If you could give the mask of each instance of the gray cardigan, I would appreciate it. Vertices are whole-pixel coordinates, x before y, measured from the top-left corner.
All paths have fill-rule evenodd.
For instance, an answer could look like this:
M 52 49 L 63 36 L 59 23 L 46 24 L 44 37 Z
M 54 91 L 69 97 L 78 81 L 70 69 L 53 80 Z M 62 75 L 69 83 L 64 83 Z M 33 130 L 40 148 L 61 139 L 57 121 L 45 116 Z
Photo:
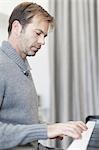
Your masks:
M 2 45 L 0 48 L 0 150 L 12 148 L 19 145 L 23 145 L 27 143 L 29 143 L 33 141 L 37 144 L 36 140 L 47 139 L 47 125 L 45 124 L 40 124 L 38 120 L 37 97 L 36 91 L 30 72 L 30 68 L 28 63 L 26 59 L 25 62 L 17 53 L 15 49 L 12 48 L 9 42 L 5 41 L 3 41 Z M 25 73 L 29 72 L 29 74 Z

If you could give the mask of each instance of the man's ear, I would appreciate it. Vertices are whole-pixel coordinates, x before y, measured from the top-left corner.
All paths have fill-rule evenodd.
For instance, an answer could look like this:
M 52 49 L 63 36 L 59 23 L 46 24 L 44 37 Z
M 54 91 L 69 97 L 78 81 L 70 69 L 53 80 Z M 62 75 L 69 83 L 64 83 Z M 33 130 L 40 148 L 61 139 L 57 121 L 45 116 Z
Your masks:
M 12 24 L 12 29 L 13 33 L 17 36 L 19 36 L 22 30 L 22 26 L 18 20 L 15 20 Z

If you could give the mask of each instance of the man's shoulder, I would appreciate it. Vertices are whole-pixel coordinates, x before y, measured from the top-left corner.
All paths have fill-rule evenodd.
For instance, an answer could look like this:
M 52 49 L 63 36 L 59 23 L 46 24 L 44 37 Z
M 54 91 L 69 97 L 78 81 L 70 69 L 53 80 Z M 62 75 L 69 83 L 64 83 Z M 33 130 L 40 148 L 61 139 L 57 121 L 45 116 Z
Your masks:
M 9 63 L 9 60 L 7 56 L 1 49 L 0 47 L 0 66 L 2 64 Z
M 0 48 L 0 72 L 1 76 L 3 72 L 3 74 L 6 74 L 7 70 L 10 70 L 12 68 L 11 63 L 6 54 L 4 54 L 1 50 Z

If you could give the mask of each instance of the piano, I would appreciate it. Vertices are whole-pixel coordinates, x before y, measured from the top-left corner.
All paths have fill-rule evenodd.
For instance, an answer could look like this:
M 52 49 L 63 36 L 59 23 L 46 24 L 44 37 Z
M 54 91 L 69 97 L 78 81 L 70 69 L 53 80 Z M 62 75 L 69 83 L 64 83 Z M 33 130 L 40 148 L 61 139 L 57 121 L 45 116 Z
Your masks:
M 99 116 L 88 116 L 86 119 L 87 124 L 86 122 L 86 124 L 88 128 L 86 132 L 85 130 L 82 134 L 82 138 L 80 139 L 75 139 L 67 149 L 68 150 L 99 150 Z

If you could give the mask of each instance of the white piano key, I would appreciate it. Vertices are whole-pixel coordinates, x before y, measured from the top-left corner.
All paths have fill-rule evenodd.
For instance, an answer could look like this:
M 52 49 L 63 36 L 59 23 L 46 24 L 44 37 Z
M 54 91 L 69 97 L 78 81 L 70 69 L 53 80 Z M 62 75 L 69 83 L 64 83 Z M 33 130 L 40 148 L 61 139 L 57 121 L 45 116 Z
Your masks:
M 88 129 L 82 133 L 82 138 L 78 139 L 75 139 L 67 149 L 68 150 L 86 150 L 87 148 L 87 146 L 89 142 L 91 135 L 95 125 L 95 121 L 88 121 L 86 125 L 87 125 Z

